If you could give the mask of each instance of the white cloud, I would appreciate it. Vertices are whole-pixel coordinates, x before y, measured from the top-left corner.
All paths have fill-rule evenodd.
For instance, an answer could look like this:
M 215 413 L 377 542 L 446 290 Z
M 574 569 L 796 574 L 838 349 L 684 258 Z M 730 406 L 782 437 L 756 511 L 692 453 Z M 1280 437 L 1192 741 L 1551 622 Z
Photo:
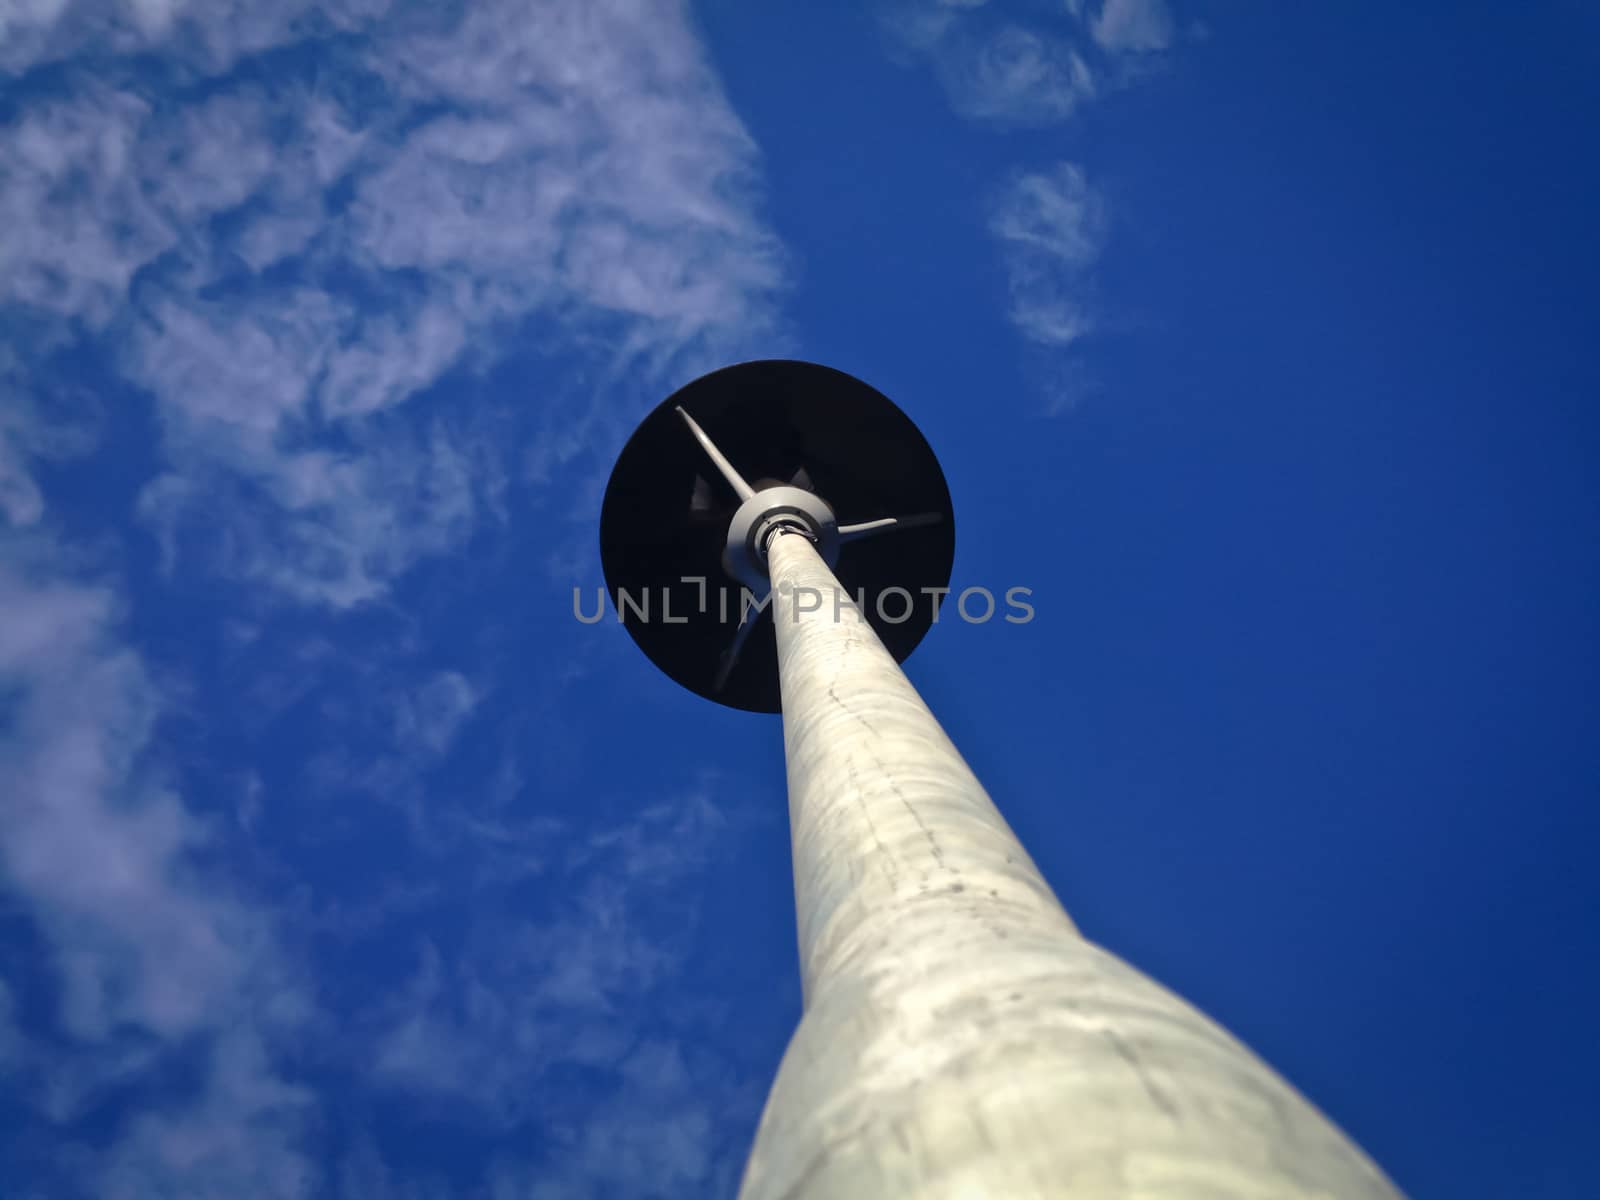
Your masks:
M 324 373 L 338 348 L 341 322 L 353 319 L 349 309 L 317 289 L 288 289 L 266 297 L 248 309 L 225 303 L 200 301 L 174 290 L 150 296 L 126 346 L 125 361 L 129 374 L 160 397 L 170 446 L 180 454 L 229 458 L 236 467 L 270 466 L 284 424 L 304 417 L 314 379 Z
M 203 836 L 177 798 L 154 783 L 126 796 L 139 753 L 148 739 L 157 702 L 139 659 L 113 641 L 114 597 L 108 588 L 35 577 L 14 565 L 0 566 L 0 675 L 19 698 L 0 753 L 6 779 L 4 831 L 0 854 L 8 884 L 31 901 L 40 920 L 58 939 L 69 1027 L 81 1037 L 104 1037 L 126 1022 L 172 1037 L 200 1026 L 242 974 L 240 911 L 204 897 L 184 878 L 184 856 Z
M 430 755 L 439 755 L 447 751 L 480 699 L 480 694 L 461 673 L 453 671 L 441 671 L 399 699 L 395 727 L 396 740 L 403 746 L 417 746 Z
M 1064 162 L 1049 172 L 1018 173 L 1001 195 L 992 215 L 991 232 L 1008 245 L 1071 267 L 1085 267 L 1099 255 L 1105 225 L 1102 203 L 1091 189 L 1081 168 Z
M 173 2 L 137 12 L 86 2 L 7 16 L 38 36 L 12 54 L 47 58 L 74 45 L 126 51 L 152 48 L 210 68 L 291 38 L 331 73 L 365 73 L 369 91 L 360 104 L 308 85 L 221 82 L 192 104 L 150 103 L 130 84 L 83 85 L 30 106 L 0 132 L 0 219 L 41 236 L 6 240 L 0 254 L 0 301 L 96 329 L 159 405 L 171 470 L 145 501 L 175 562 L 186 552 L 173 527 L 197 511 L 213 529 L 210 565 L 277 585 L 293 599 L 342 607 L 374 600 L 418 557 L 460 544 L 488 499 L 422 519 L 383 463 L 345 469 L 338 519 L 284 505 L 307 456 L 331 440 L 395 461 L 395 430 L 354 431 L 465 365 L 483 366 L 516 345 L 530 317 L 610 360 L 612 371 L 656 380 L 772 330 L 785 261 L 755 213 L 757 152 L 724 100 L 680 7 L 496 1 L 425 22 L 382 19 L 382 4 L 256 16 Z M 532 441 L 590 424 L 605 390 L 551 391 Z M 12 455 L 0 459 L 7 509 L 25 518 L 38 510 Z M 434 436 L 430 459 L 499 453 L 494 442 L 465 443 L 455 429 Z M 365 40 L 318 40 L 317 34 L 356 28 Z
M 91 450 L 97 442 L 97 416 L 94 403 L 85 403 L 83 392 L 56 397 L 57 403 L 46 406 L 34 395 L 12 349 L 0 343 L 0 514 L 14 529 L 36 525 L 45 514 L 44 495 L 33 473 L 38 463 L 77 457 Z
M 149 115 L 149 106 L 137 97 L 92 85 L 69 100 L 55 100 L 24 108 L 14 123 L 0 130 L 0 221 L 7 230 L 29 230 L 29 236 L 0 238 L 0 299 L 103 326 L 124 300 L 133 271 L 171 247 L 178 237 L 143 193 L 132 161 L 137 137 Z
M 1018 173 L 998 195 L 990 216 L 990 232 L 1000 243 L 1008 273 L 1011 297 L 1010 317 L 1023 335 L 1033 342 L 1059 348 L 1072 345 L 1094 326 L 1088 307 L 1086 270 L 1099 255 L 1104 239 L 1106 222 L 1103 203 L 1077 165 L 1063 163 L 1048 171 Z
M 13 398 L 0 389 L 0 465 L 0 513 L 12 526 L 23 527 L 35 524 L 44 513 L 43 497 L 30 469 L 26 427 L 11 405 Z
M 1087 59 L 1097 49 L 1103 66 L 1115 73 L 1127 65 L 1117 59 L 1167 49 L 1175 37 L 1175 23 L 1165 0 L 1104 0 L 1091 12 L 1085 0 L 1064 0 L 1054 17 L 1043 9 L 1024 24 L 999 24 L 998 6 L 988 7 L 985 0 L 879 0 L 880 23 L 900 48 L 930 58 L 958 112 L 973 118 L 1043 124 L 1068 118 L 1082 100 L 1092 97 L 1098 89 Z
M 164 703 L 139 656 L 120 641 L 118 605 L 113 589 L 68 572 L 62 552 L 37 537 L 0 542 L 0 689 L 8 700 L 8 720 L 0 732 L 0 880 L 40 929 L 63 1000 L 55 1020 L 70 1037 L 19 1051 L 32 1061 L 30 1099 L 56 1120 L 66 1120 L 114 1081 L 147 1069 L 165 1050 L 202 1040 L 209 1044 L 210 1080 L 181 1112 L 141 1117 L 135 1132 L 86 1168 L 108 1173 L 97 1196 L 240 1195 L 203 1182 L 210 1172 L 231 1172 L 235 1182 L 286 1156 L 305 1099 L 281 1082 L 263 1041 L 293 1027 L 303 1018 L 304 998 L 276 949 L 272 917 L 198 863 L 197 852 L 214 847 L 214 831 L 169 787 L 149 745 Z M 259 1136 L 264 1122 L 276 1130 L 270 1139 Z
M 281 0 L 268 6 L 244 0 L 0 0 L 0 69 L 18 75 L 39 64 L 62 60 L 82 51 L 134 54 L 159 49 L 193 69 L 212 75 L 227 70 L 242 57 L 298 39 L 308 30 L 352 30 L 385 12 L 390 0 Z
M 501 916 L 490 903 L 464 949 L 449 961 L 431 943 L 422 946 L 420 966 L 401 997 L 391 1004 L 373 1054 L 377 1071 L 395 1087 L 467 1098 L 504 1122 L 520 1119 L 522 1100 L 553 1063 L 575 1063 L 626 1076 L 636 1035 L 617 1021 L 618 1010 L 633 1010 L 658 988 L 669 986 L 696 925 L 692 906 L 661 933 L 658 909 L 704 863 L 728 832 L 727 817 L 705 797 L 695 795 L 648 809 L 632 822 L 593 834 L 547 870 L 561 871 L 568 900 L 560 910 L 537 918 Z
M 632 1042 L 632 1035 L 615 1024 L 618 1002 L 654 989 L 673 962 L 672 954 L 640 933 L 632 907 L 648 899 L 615 883 L 592 877 L 561 912 L 541 920 L 495 920 L 482 922 L 466 952 L 448 965 L 432 945 L 423 946 L 421 966 L 398 1004 L 375 1052 L 373 1066 L 393 1086 L 467 1099 L 500 1122 L 520 1119 L 523 1098 L 554 1063 L 575 1063 L 611 1070 Z
M 1107 50 L 1115 52 L 1148 52 L 1166 49 L 1171 44 L 1174 34 L 1174 23 L 1170 12 L 1163 0 L 1106 0 L 1091 24 L 1092 33 L 1097 43 Z
M 229 0 L 0 0 L 0 71 L 67 62 L 45 88 L 21 88 L 0 133 L 0 221 L 31 236 L 0 239 L 0 307 L 10 328 L 42 331 L 8 353 L 0 414 L 0 510 L 34 540 L 0 543 L 0 684 L 9 708 L 0 732 L 0 880 L 38 924 L 65 1000 L 57 1019 L 77 1048 L 25 1050 L 36 1105 L 64 1123 L 160 1068 L 176 1047 L 201 1057 L 201 1077 L 186 1097 L 154 1099 L 82 1162 L 103 1197 L 306 1195 L 318 1186 L 304 1140 L 316 1103 L 275 1058 L 283 1036 L 307 1032 L 309 997 L 280 941 L 282 920 L 216 873 L 233 814 L 204 811 L 155 751 L 167 696 L 122 630 L 120 590 L 65 564 L 36 463 L 69 452 L 54 408 L 66 393 L 42 353 L 74 342 L 131 384 L 117 402 L 150 401 L 161 463 L 138 502 L 172 572 L 211 570 L 264 595 L 339 610 L 379 601 L 415 562 L 459 548 L 501 505 L 508 455 L 526 453 L 564 467 L 633 416 L 623 378 L 650 387 L 776 331 L 784 252 L 759 217 L 759 153 L 724 99 L 681 5 L 483 2 L 386 16 L 386 3 L 248 5 Z M 640 902 L 695 861 L 718 825 L 693 805 L 598 838 L 573 857 L 570 907 L 546 922 L 488 921 L 465 950 L 427 966 L 386 1020 L 375 1060 L 398 1087 L 473 1095 L 507 1113 L 529 1078 L 557 1057 L 602 1068 L 682 1109 L 662 1142 L 636 1130 L 626 1158 L 682 1180 L 706 1175 L 705 1122 L 690 1111 L 669 1051 L 642 1055 L 605 1015 L 672 972 L 686 933 L 644 931 Z M 431 817 L 446 850 L 472 843 L 471 887 L 495 895 L 562 861 L 550 823 L 469 806 Z M 418 680 L 388 666 L 376 672 L 396 703 L 368 705 L 377 734 L 445 754 L 481 701 L 477 680 L 449 670 Z M 530 341 L 586 348 L 582 371 L 529 384 L 516 443 L 451 388 Z M 329 658 L 308 654 L 239 683 L 244 726 L 317 691 Z M 388 908 L 432 902 L 438 891 L 392 888 L 362 905 L 297 894 L 285 911 L 326 932 L 373 928 Z M 278 815 L 257 798 L 241 821 L 268 837 Z M 230 77 L 229 65 L 292 42 L 297 50 Z M 393 778 L 415 762 L 337 764 Z
M 974 118 L 1030 124 L 1050 124 L 1070 117 L 1082 101 L 1095 93 L 1093 78 L 1086 62 L 1065 39 L 1017 27 L 1006 27 L 983 39 L 971 41 L 945 52 L 940 61 L 940 75 L 958 112 Z
M 100 1163 L 95 1195 L 111 1200 L 165 1200 L 180 1195 L 189 1200 L 233 1200 L 245 1196 L 269 1196 L 277 1200 L 298 1200 L 320 1193 L 320 1169 L 304 1144 L 315 1104 L 311 1091 L 279 1079 L 260 1041 L 247 1030 L 229 1029 L 216 1038 L 210 1057 L 208 1074 L 195 1101 L 140 1113 Z
M 1000 125 L 1047 125 L 1067 120 L 1097 90 L 1092 70 L 1070 35 L 1040 27 L 966 20 L 966 12 L 980 6 L 912 3 L 884 10 L 883 23 L 896 44 L 928 60 L 955 110 L 964 117 Z
M 1066 121 L 1085 103 L 1149 75 L 1152 52 L 1166 49 L 1175 37 L 1174 20 L 1164 0 L 1105 0 L 1093 8 L 1083 0 L 1066 0 L 1052 18 L 1043 8 L 1025 24 L 1001 24 L 983 0 L 880 0 L 880 20 L 895 47 L 932 66 L 957 114 L 995 125 L 1046 125 Z M 1105 206 L 1075 166 L 1064 165 L 1051 171 L 1014 173 L 992 208 L 988 227 L 1000 245 L 1008 281 L 1011 322 L 1040 356 L 1056 355 L 1038 371 L 1051 380 L 1049 411 L 1060 412 L 1088 389 L 1082 364 L 1060 356 L 1097 328 L 1088 270 L 1104 242 Z
M 705 795 L 692 795 L 671 803 L 654 805 L 644 810 L 636 821 L 624 826 L 591 834 L 585 846 L 573 850 L 568 865 L 574 869 L 597 859 L 609 862 L 607 874 L 621 873 L 630 880 L 659 887 L 700 865 L 714 840 L 727 830 L 727 818 Z
M 618 1065 L 619 1088 L 565 1133 L 554 1161 L 534 1164 L 497 1163 L 490 1172 L 491 1200 L 548 1200 L 581 1195 L 639 1195 L 643 1189 L 658 1195 L 729 1195 L 734 1191 L 745 1148 L 728 1146 L 718 1134 L 726 1098 L 715 1094 L 689 1072 L 681 1044 L 645 1039 Z
M 372 64 L 401 95 L 466 109 L 427 123 L 407 137 L 391 160 L 364 180 L 353 212 L 352 237 L 376 262 L 389 269 L 416 267 L 450 280 L 487 313 L 573 306 L 642 323 L 645 337 L 673 349 L 718 330 L 765 323 L 760 304 L 782 283 L 782 255 L 776 243 L 751 215 L 754 145 L 718 92 L 699 48 L 673 6 L 644 21 L 634 6 L 612 2 L 581 5 L 481 4 L 449 35 L 418 34 L 384 47 Z

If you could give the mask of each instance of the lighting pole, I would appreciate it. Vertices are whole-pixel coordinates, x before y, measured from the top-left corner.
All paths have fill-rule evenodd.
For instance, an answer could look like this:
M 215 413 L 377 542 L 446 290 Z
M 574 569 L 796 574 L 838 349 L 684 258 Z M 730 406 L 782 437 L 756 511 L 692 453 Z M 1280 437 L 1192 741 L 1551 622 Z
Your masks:
M 676 553 L 686 566 L 704 565 L 712 541 L 721 540 L 721 570 L 743 584 L 771 585 L 770 615 L 701 621 L 701 633 L 635 621 L 629 632 L 663 669 L 698 692 L 742 708 L 782 710 L 804 1011 L 769 1096 L 741 1184 L 740 1200 L 1195 1198 L 1279 1200 L 1398 1197 L 1393 1185 L 1329 1120 L 1234 1038 L 1181 999 L 1083 937 L 898 664 L 926 630 L 884 620 L 873 599 L 893 585 L 921 595 L 949 584 L 954 516 L 933 454 L 898 408 L 856 379 L 807 363 L 763 362 L 731 367 L 691 384 L 645 421 L 617 464 L 602 516 L 602 551 L 612 591 L 661 574 Z M 892 480 L 860 523 L 840 526 L 834 514 L 872 494 L 862 475 Z M 695 512 L 708 463 L 733 497 Z M 759 486 L 738 473 L 747 461 L 769 474 Z M 661 536 L 655 552 L 641 547 L 653 519 Z M 758 631 L 768 630 L 774 647 L 756 658 Z M 690 516 L 679 523 L 674 501 L 688 496 Z M 872 538 L 846 563 L 843 547 Z M 725 649 L 705 662 L 717 636 Z

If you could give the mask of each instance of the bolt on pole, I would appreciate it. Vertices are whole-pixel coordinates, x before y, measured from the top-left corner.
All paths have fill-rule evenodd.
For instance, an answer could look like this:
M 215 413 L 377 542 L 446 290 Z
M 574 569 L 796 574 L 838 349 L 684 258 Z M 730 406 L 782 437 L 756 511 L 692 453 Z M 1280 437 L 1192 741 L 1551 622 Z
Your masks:
M 1392 1183 L 1326 1117 L 1234 1038 L 1184 1001 L 1082 937 L 976 777 L 806 536 L 780 531 L 767 542 L 785 745 L 804 1012 L 772 1088 L 742 1182 L 740 1200 L 946 1200 L 1116 1197 L 1293 1200 L 1398 1197 Z

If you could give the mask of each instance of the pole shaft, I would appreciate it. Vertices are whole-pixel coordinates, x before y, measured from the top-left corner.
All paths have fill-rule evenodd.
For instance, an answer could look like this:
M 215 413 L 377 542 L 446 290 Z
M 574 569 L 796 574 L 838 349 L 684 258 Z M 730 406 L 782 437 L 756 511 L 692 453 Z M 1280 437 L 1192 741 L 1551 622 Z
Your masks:
M 794 1200 L 1167 1197 L 1278 1200 L 1399 1195 L 1371 1162 L 1303 1098 L 1228 1034 L 1183 1001 L 1082 937 L 959 753 L 805 537 L 780 534 L 768 547 L 781 681 L 804 1013 L 772 1088 L 743 1180 L 740 1200 Z

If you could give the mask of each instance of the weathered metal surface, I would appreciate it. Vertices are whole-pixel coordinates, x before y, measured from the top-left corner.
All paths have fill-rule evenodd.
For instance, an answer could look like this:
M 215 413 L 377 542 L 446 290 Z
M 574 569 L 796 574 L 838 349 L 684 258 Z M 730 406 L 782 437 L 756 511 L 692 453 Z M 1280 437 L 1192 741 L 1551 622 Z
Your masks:
M 959 753 L 804 537 L 783 534 L 770 546 L 805 1010 L 768 1100 L 741 1188 L 742 1200 L 1129 1198 L 1205 1197 L 1270 1200 L 1398 1196 L 1377 1168 L 1309 1103 L 1225 1031 L 1167 990 L 1083 939 Z

